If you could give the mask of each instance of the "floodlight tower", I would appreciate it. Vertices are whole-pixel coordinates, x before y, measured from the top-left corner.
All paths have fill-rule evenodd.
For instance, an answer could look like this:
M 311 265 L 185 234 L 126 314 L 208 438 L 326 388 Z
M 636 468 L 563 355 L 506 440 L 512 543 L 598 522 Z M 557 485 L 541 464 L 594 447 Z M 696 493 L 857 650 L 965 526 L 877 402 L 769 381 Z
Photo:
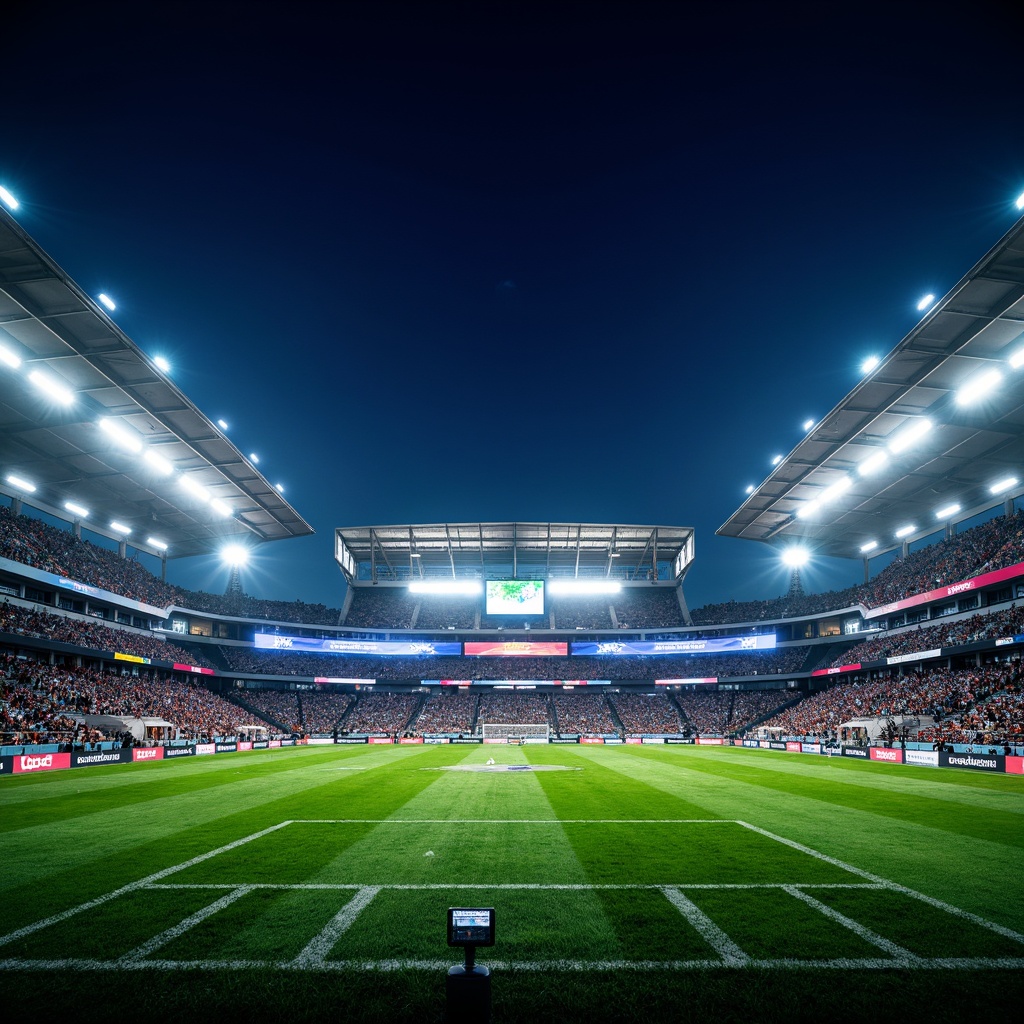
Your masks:
M 809 559 L 809 552 L 803 547 L 792 547 L 785 550 L 782 555 L 783 563 L 790 567 L 791 571 L 789 591 L 787 596 L 791 598 L 804 596 L 801 576 L 801 567 L 806 564 Z
M 231 567 L 228 584 L 224 596 L 240 598 L 245 596 L 240 577 L 240 570 L 248 562 L 249 550 L 242 545 L 234 544 L 224 548 L 221 553 L 222 560 Z

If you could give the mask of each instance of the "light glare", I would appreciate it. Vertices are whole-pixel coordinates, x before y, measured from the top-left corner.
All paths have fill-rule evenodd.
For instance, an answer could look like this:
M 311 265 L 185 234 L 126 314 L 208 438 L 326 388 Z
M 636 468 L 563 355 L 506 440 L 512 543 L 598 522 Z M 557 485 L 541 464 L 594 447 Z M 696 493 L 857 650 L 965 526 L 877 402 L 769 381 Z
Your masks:
M 147 544 L 148 544 L 162 551 L 166 551 L 168 547 L 167 543 L 152 537 L 147 538 Z
M 209 492 L 201 485 L 190 477 L 183 475 L 180 479 L 181 487 L 200 500 L 208 502 L 210 498 Z
M 874 540 L 868 542 L 863 545 L 859 549 L 861 553 L 866 553 L 877 548 L 878 542 Z
M 111 529 L 126 536 L 131 534 L 132 531 L 130 527 L 117 521 L 113 521 L 109 524 Z
M 872 355 L 865 359 L 861 366 L 862 373 L 866 375 L 874 370 L 880 363 L 880 358 L 874 355 Z
M 116 303 L 108 296 L 104 293 L 100 293 L 97 298 L 103 306 L 109 311 L 113 311 L 116 310 Z
M 29 375 L 29 379 L 42 391 L 54 400 L 64 405 L 71 405 L 74 401 L 74 396 L 71 391 L 48 376 L 34 369 Z
M 902 527 L 895 532 L 895 537 L 901 539 L 911 534 L 916 530 L 916 526 L 913 524 L 909 524 L 903 527 Z
M 956 391 L 956 403 L 963 406 L 973 404 L 996 388 L 1002 379 L 1002 375 L 998 369 L 992 369 L 973 378 Z
M 1012 368 L 1019 369 L 1024 363 L 1024 348 L 1020 348 L 1008 358 L 1009 363 Z
M 228 430 L 228 423 L 223 419 L 218 419 L 217 422 L 218 426 L 224 431 Z
M 168 360 L 162 356 L 158 355 L 153 358 L 154 363 L 163 373 L 169 373 L 171 369 L 171 366 Z
M 173 471 L 173 467 L 171 463 L 156 452 L 151 449 L 147 449 L 144 456 L 145 460 L 155 469 L 163 475 L 170 475 Z
M 225 502 L 219 499 L 213 499 L 211 502 L 211 507 L 220 515 L 224 517 L 229 517 L 234 515 L 233 509 Z
M 1020 482 L 1016 476 L 1011 476 L 1002 479 L 991 485 L 990 492 L 994 495 L 1001 493 L 1014 487 Z
M 813 429 L 817 422 L 813 419 L 808 419 L 803 423 L 802 428 L 805 433 Z
M 21 359 L 4 346 L 0 346 L 0 360 L 12 369 L 18 369 L 21 364 Z
M 0 185 L 0 200 L 12 210 L 18 209 L 20 204 L 12 194 L 7 189 Z
M 923 418 L 902 431 L 889 443 L 889 451 L 895 454 L 902 452 L 932 429 L 931 419 Z
M 426 580 L 409 582 L 408 589 L 410 593 L 453 595 L 479 595 L 483 589 L 482 583 L 477 580 L 451 580 Z
M 889 456 L 886 451 L 880 450 L 869 457 L 859 464 L 857 468 L 858 473 L 862 476 L 868 476 L 880 470 L 888 461 Z
M 782 455 L 777 455 L 772 458 L 771 464 L 773 467 L 778 465 L 782 461 L 783 457 Z
M 784 550 L 782 554 L 782 560 L 784 564 L 793 568 L 797 568 L 801 567 L 807 563 L 810 557 L 809 551 L 805 548 L 797 546 Z
M 89 510 L 82 506 L 72 501 L 67 501 L 64 506 L 66 510 L 83 519 L 89 517 Z
M 240 567 L 246 565 L 249 559 L 250 553 L 249 549 L 240 544 L 230 544 L 221 550 L 221 557 L 227 564 Z
M 929 308 L 935 302 L 935 296 L 930 293 L 921 298 L 917 305 L 917 311 L 923 311 Z
M 14 474 L 8 474 L 6 480 L 11 486 L 29 493 L 35 492 L 36 486 L 32 483 Z
M 547 584 L 548 591 L 553 594 L 612 594 L 621 592 L 621 584 L 615 581 L 602 579 L 598 580 L 577 579 L 553 580 Z
M 935 514 L 935 517 L 940 520 L 944 520 L 955 514 L 961 510 L 961 505 L 958 503 L 953 503 L 937 510 Z
M 843 476 L 828 487 L 823 491 L 819 499 L 820 502 L 824 503 L 832 501 L 846 491 L 852 484 L 852 478 L 848 476 Z
M 137 454 L 143 451 L 143 445 L 140 439 L 131 431 L 116 421 L 108 418 L 100 418 L 99 423 L 100 428 L 124 448 Z

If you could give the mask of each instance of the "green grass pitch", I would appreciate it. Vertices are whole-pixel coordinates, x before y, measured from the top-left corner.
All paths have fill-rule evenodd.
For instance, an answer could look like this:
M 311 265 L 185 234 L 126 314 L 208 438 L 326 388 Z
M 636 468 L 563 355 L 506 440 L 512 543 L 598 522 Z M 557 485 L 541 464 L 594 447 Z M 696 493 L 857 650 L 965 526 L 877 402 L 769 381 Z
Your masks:
M 158 1018 L 238 1012 L 300 1020 L 442 1021 L 446 970 L 460 959 L 445 943 L 445 910 L 454 904 L 496 907 L 497 942 L 477 957 L 491 968 L 495 1021 L 696 1019 L 751 1020 L 859 1019 L 893 1013 L 937 1020 L 1017 1020 L 1024 1004 L 1024 779 L 736 749 L 680 747 L 375 747 L 308 747 L 0 779 L 0 983 L 4 1003 L 91 1021 L 127 1006 Z

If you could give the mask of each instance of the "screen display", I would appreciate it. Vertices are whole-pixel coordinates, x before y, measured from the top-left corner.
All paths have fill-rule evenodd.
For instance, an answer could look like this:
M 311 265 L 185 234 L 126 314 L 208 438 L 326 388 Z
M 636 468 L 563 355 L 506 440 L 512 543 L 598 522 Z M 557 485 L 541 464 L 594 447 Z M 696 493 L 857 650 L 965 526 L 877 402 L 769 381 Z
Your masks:
M 557 656 L 565 656 L 568 652 L 568 644 L 564 642 L 529 642 L 467 641 L 464 645 L 464 653 L 468 656 L 514 657 Z
M 776 649 L 776 634 L 757 634 L 736 636 L 654 641 L 600 641 L 572 642 L 571 653 L 575 655 L 626 656 L 634 655 L 657 656 L 684 654 L 766 651 Z
M 491 908 L 449 908 L 448 913 L 448 944 L 452 946 L 465 946 L 472 945 L 488 946 L 494 944 L 494 932 L 495 910 Z
M 442 655 L 461 655 L 461 643 L 454 641 L 399 641 L 316 638 L 256 632 L 254 648 L 281 651 L 296 651 L 358 655 L 401 656 Z
M 525 616 L 542 615 L 544 611 L 544 584 L 542 580 L 487 580 L 486 585 L 486 615 L 510 615 Z

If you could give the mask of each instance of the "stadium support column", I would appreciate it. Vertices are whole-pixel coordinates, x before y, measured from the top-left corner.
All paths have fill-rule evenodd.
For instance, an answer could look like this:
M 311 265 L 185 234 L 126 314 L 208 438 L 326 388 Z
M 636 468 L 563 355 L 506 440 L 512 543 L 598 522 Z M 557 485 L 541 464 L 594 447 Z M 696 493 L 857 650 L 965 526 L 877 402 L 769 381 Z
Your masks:
M 120 558 L 126 559 L 127 545 L 127 541 L 123 538 L 118 541 L 118 553 Z
M 12 496 L 11 501 L 11 510 L 12 516 L 19 516 L 22 512 L 22 501 L 20 497 L 16 496 Z
M 1004 502 L 1004 515 L 1008 518 L 1014 514 L 1014 500 L 1012 496 L 1006 498 Z

